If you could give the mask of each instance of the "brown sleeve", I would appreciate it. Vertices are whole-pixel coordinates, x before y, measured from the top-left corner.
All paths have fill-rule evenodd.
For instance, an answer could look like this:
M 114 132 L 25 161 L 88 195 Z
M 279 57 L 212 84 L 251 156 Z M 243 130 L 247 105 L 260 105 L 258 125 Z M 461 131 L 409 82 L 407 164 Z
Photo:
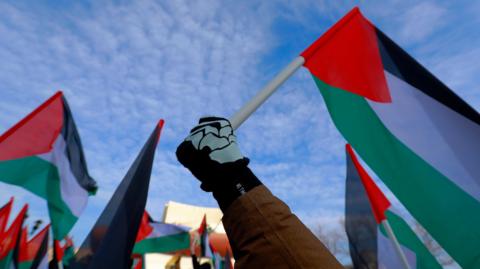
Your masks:
M 281 269 L 285 268 L 300 269 L 330 269 L 343 268 L 337 260 L 303 223 L 292 213 L 287 205 L 277 198 L 264 186 L 260 185 L 251 190 L 234 201 L 225 212 L 223 219 L 223 223 L 233 251 L 236 262 L 235 269 L 270 268 Z

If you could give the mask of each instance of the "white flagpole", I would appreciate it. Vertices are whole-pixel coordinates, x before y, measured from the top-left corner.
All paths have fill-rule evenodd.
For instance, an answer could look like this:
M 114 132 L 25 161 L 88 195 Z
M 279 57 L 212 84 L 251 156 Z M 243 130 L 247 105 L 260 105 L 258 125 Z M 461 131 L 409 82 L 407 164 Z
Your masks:
M 405 269 L 410 269 L 410 267 L 407 260 L 405 255 L 390 225 L 387 219 L 384 219 L 381 223 L 386 231 L 394 246 L 397 253 Z
M 302 56 L 298 56 L 291 62 L 279 73 L 262 89 L 247 103 L 230 119 L 231 124 L 233 129 L 235 130 L 254 112 L 269 98 L 283 83 L 285 81 L 300 67 L 304 64 L 305 60 Z

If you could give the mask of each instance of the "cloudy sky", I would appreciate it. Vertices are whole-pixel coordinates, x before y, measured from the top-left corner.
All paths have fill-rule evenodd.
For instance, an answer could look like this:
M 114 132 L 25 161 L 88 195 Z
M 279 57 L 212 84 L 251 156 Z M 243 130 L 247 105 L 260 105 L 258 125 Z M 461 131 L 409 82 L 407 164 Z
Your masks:
M 147 208 L 156 219 L 160 218 L 165 204 L 168 200 L 207 206 L 217 205 L 211 196 L 199 190 L 198 183 L 176 160 L 174 153 L 176 147 L 201 115 L 231 116 L 283 67 L 354 6 L 358 5 L 368 18 L 429 69 L 476 109 L 480 110 L 480 96 L 475 75 L 480 74 L 480 1 L 336 1 L 318 0 L 224 1 L 218 0 L 176 1 L 0 1 L 0 133 L 5 131 L 58 90 L 63 91 L 70 105 L 81 136 L 90 170 L 100 188 L 96 196 L 90 198 L 88 207 L 72 232 L 76 243 L 80 243 L 100 213 L 158 120 L 163 117 L 166 123 L 156 155 Z M 250 158 L 252 169 L 273 192 L 285 201 L 300 218 L 311 227 L 318 225 L 335 225 L 343 213 L 344 179 L 345 172 L 344 141 L 331 122 L 323 101 L 308 72 L 302 68 L 289 80 L 238 130 L 239 144 L 244 154 Z M 0 203 L 5 203 L 12 194 L 17 197 L 15 211 L 25 202 L 31 203 L 30 222 L 46 216 L 46 203 L 19 188 L 0 183 Z

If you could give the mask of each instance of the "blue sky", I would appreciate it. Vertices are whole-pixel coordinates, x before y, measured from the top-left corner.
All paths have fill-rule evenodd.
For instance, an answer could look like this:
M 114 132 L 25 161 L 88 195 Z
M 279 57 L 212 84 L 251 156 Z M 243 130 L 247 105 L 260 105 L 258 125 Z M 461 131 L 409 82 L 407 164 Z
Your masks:
M 480 109 L 480 94 L 477 89 L 480 66 L 480 1 L 312 1 L 308 0 L 236 1 L 207 0 L 199 1 L 138 1 L 0 1 L 0 110 L 0 133 L 5 131 L 59 89 L 63 90 L 70 105 L 83 142 L 89 167 L 100 188 L 98 194 L 90 199 L 88 207 L 73 230 L 75 241 L 80 242 L 99 215 L 159 118 L 164 118 L 166 123 L 156 157 L 147 208 L 155 218 L 160 218 L 165 202 L 170 200 L 208 206 L 217 205 L 211 196 L 198 188 L 198 183 L 176 160 L 174 150 L 201 115 L 231 116 L 277 72 L 311 43 L 352 7 L 358 5 L 366 16 L 475 108 Z M 300 218 L 312 228 L 320 224 L 334 226 L 343 212 L 344 180 L 344 141 L 331 122 L 323 101 L 308 72 L 302 68 L 238 130 L 239 144 L 244 154 L 250 158 L 252 169 L 273 192 L 285 201 Z M 46 206 L 44 202 L 19 188 L 0 183 L 0 203 L 5 203 L 12 194 L 17 197 L 15 211 L 25 202 L 31 203 L 30 221 L 46 217 Z

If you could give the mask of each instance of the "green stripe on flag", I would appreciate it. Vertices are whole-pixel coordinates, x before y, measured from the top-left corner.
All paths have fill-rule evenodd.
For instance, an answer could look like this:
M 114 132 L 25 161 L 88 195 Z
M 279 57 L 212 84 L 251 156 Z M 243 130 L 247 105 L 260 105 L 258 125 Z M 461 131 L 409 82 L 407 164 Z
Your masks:
M 18 265 L 17 269 L 30 269 L 33 263 L 33 261 L 25 261 L 27 262 L 22 262 L 18 263 Z
M 50 163 L 36 156 L 22 158 L 0 162 L 0 181 L 10 184 L 19 186 L 24 188 L 44 199 L 47 200 L 50 218 L 52 225 L 52 229 L 55 239 L 60 240 L 66 236 L 77 220 L 77 217 L 72 213 L 67 205 L 63 200 L 61 196 L 60 185 L 60 181 L 57 168 Z
M 13 254 L 13 250 L 11 250 L 4 258 L 0 260 L 0 269 L 11 269 L 12 258 Z
M 135 244 L 133 251 L 133 253 L 137 254 L 156 253 L 165 253 L 172 252 L 180 250 L 188 249 L 190 245 L 190 237 L 189 233 L 181 233 L 167 236 L 152 238 L 148 238 L 140 241 Z
M 389 132 L 363 97 L 328 85 L 315 77 L 313 77 L 325 101 L 330 114 L 336 126 L 349 143 L 353 146 L 362 158 L 405 206 L 410 212 L 463 268 L 480 268 L 480 250 L 478 246 L 480 242 L 480 203 L 462 190 L 408 148 Z
M 400 217 L 391 211 L 387 210 L 386 215 L 388 221 L 400 244 L 406 247 L 412 251 L 416 253 L 416 269 L 441 269 L 442 267 L 420 240 L 412 230 L 408 224 Z M 386 236 L 382 226 L 382 232 Z

